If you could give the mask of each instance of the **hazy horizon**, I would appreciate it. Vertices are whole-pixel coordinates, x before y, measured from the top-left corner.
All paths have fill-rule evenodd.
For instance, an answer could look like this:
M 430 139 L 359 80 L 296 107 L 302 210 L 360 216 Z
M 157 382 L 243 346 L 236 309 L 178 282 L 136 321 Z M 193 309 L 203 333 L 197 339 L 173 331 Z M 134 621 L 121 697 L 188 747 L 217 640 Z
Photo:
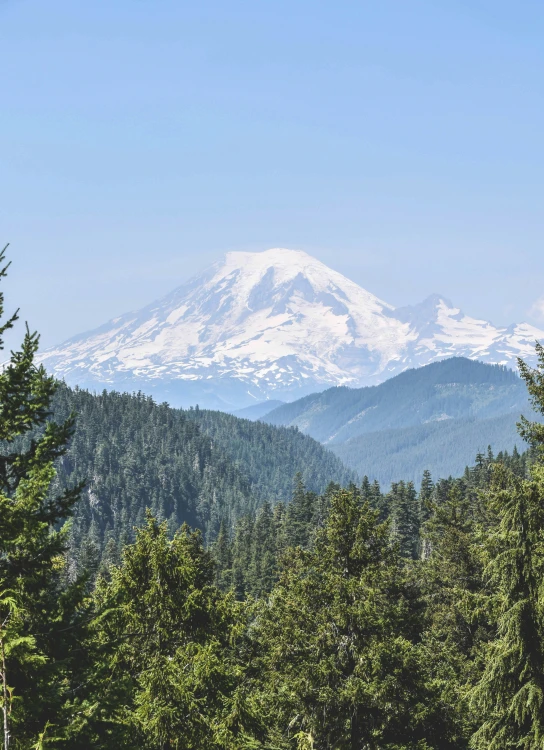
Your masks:
M 4 288 L 8 310 L 16 306 L 49 346 L 159 298 L 231 250 L 261 250 L 278 246 L 304 250 L 396 307 L 416 303 L 433 293 L 441 294 L 471 315 L 501 325 L 522 321 L 544 325 L 542 241 L 543 146 L 544 8 L 540 3 L 472 2 L 386 2 L 370 7 L 343 2 L 332 5 L 278 2 L 272 6 L 214 1 L 202 4 L 113 2 L 106 5 L 7 0 L 0 4 L 0 36 L 3 51 L 1 143 L 0 243 L 9 242 L 13 265 Z

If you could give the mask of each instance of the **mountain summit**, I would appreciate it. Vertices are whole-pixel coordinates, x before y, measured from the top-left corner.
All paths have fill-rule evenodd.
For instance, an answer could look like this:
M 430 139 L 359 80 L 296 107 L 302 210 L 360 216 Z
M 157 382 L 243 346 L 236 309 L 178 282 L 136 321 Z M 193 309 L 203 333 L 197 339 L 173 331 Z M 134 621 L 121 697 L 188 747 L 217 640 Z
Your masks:
M 334 385 L 360 386 L 378 383 L 403 370 L 454 355 L 514 366 L 517 355 L 530 359 L 534 354 L 534 339 L 544 339 L 544 332 L 526 324 L 502 328 L 467 316 L 442 297 L 432 296 L 420 304 L 396 309 L 304 252 L 278 248 L 257 253 L 231 252 L 221 261 L 158 301 L 142 309 L 114 319 L 94 331 L 82 334 L 44 352 L 40 359 L 50 371 L 70 384 L 93 389 L 143 390 L 176 405 L 198 404 L 209 407 L 238 408 L 270 398 L 288 400 Z

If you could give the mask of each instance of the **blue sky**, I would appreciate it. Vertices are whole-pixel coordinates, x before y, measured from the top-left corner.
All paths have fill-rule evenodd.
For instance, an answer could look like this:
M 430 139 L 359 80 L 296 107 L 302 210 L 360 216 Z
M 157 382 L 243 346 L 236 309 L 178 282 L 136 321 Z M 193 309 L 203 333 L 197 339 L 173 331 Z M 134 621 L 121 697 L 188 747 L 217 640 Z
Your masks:
M 268 2 L 151 0 L 66 1 L 0 0 L 0 240 L 10 241 L 13 270 L 5 288 L 8 304 L 16 305 L 49 345 L 153 300 L 231 249 L 257 250 L 280 245 L 305 250 L 395 305 L 417 302 L 435 291 L 444 294 L 469 313 L 502 324 L 525 319 L 544 325 L 537 303 L 544 295 L 544 3 L 479 0 L 291 1 Z

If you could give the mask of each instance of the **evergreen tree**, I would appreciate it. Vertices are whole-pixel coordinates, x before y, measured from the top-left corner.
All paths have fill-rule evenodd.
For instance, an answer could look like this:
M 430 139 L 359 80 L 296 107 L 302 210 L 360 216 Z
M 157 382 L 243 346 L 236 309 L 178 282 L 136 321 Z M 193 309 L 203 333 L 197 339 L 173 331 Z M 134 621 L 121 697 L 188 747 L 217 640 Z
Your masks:
M 443 502 L 429 505 L 431 516 L 422 528 L 422 542 L 425 553 L 416 572 L 422 583 L 422 590 L 426 606 L 426 623 L 422 647 L 427 656 L 425 662 L 429 667 L 429 679 L 439 692 L 449 720 L 451 737 L 457 749 L 467 748 L 470 736 L 475 728 L 475 720 L 465 701 L 466 689 L 472 685 L 479 652 L 489 633 L 486 612 L 477 606 L 485 596 L 475 514 L 469 495 L 464 492 L 461 482 L 452 486 L 448 498 Z
M 532 368 L 525 363 L 522 359 L 518 359 L 518 364 L 521 376 L 526 383 L 532 405 L 537 412 L 544 415 L 544 346 L 540 343 L 536 341 L 537 364 L 537 368 Z M 521 435 L 524 439 L 532 445 L 537 446 L 541 449 L 544 447 L 544 424 L 537 422 L 531 422 L 522 415 L 518 428 Z
M 40 338 L 27 330 L 21 349 L 11 355 L 10 363 L 0 374 L 0 645 L 2 659 L 2 705 L 4 720 L 3 750 L 29 747 L 46 733 L 52 745 L 55 737 L 59 740 L 70 720 L 66 705 L 72 694 L 78 638 L 81 634 L 81 605 L 83 590 L 81 581 L 76 581 L 66 588 L 65 559 L 67 531 L 61 526 L 71 513 L 82 487 L 76 486 L 58 494 L 54 493 L 55 463 L 65 454 L 73 426 L 72 417 L 60 424 L 47 420 L 56 385 L 34 361 Z M 16 321 L 16 314 L 0 327 L 0 340 Z M 3 295 L 0 295 L 0 317 L 3 313 Z M 0 278 L 6 277 L 6 265 L 0 272 Z M 0 263 L 5 259 L 1 252 Z
M 491 603 L 491 619 L 496 624 L 497 636 L 487 645 L 484 671 L 472 694 L 473 705 L 480 711 L 483 722 L 473 738 L 471 746 L 488 750 L 504 750 L 523 747 L 527 750 L 536 750 L 544 746 L 544 591 L 544 466 L 535 466 L 531 480 L 522 480 L 500 465 L 495 468 L 489 503 L 498 518 L 498 523 L 485 538 L 487 557 L 485 574 L 494 591 Z
M 221 523 L 218 536 L 212 547 L 212 554 L 216 563 L 216 583 L 221 590 L 226 591 L 232 586 L 232 559 L 230 539 L 225 528 L 225 524 Z
M 248 572 L 249 590 L 253 596 L 258 597 L 270 591 L 276 579 L 276 566 L 277 562 L 276 549 L 276 528 L 272 509 L 270 503 L 265 502 L 257 515 L 255 523 L 252 544 L 250 568 Z
M 241 639 L 244 629 L 244 607 L 236 604 L 231 594 L 224 595 L 214 586 L 214 562 L 202 546 L 201 535 L 185 526 L 169 541 L 166 523 L 159 524 L 148 514 L 146 526 L 138 531 L 135 543 L 125 549 L 122 564 L 111 569 L 111 581 L 99 580 L 96 593 L 95 649 L 101 658 L 91 678 L 96 697 L 94 704 L 81 705 L 82 718 L 78 739 L 82 747 L 105 748 L 117 747 L 156 750 L 169 747 L 185 750 L 251 748 L 256 746 L 251 732 L 259 726 L 243 681 L 243 666 L 240 660 Z
M 414 559 L 418 556 L 420 512 L 418 500 L 416 491 L 412 482 L 406 483 L 402 481 L 393 484 L 387 500 L 391 521 L 391 539 L 398 544 L 401 554 L 405 557 Z
M 431 472 L 426 469 L 423 473 L 419 494 L 420 523 L 424 523 L 428 518 L 430 514 L 430 505 L 432 500 L 434 487 L 434 483 L 432 479 Z
M 314 527 L 312 523 L 314 515 L 317 496 L 312 492 L 307 491 L 303 481 L 301 473 L 297 473 L 295 478 L 292 499 L 287 509 L 287 522 L 286 527 L 287 539 L 289 546 L 295 547 L 296 546 L 307 547 Z
M 360 493 L 353 490 L 337 492 L 333 498 L 327 524 L 318 532 L 315 546 L 310 550 L 294 549 L 286 560 L 284 571 L 266 606 L 262 607 L 257 623 L 257 638 L 262 651 L 263 699 L 271 727 L 270 746 L 348 750 L 427 747 L 425 741 L 442 732 L 439 720 L 432 730 L 429 718 L 433 704 L 423 682 L 417 646 L 418 607 L 395 548 L 390 546 L 388 525 L 379 525 L 376 512 L 360 500 Z

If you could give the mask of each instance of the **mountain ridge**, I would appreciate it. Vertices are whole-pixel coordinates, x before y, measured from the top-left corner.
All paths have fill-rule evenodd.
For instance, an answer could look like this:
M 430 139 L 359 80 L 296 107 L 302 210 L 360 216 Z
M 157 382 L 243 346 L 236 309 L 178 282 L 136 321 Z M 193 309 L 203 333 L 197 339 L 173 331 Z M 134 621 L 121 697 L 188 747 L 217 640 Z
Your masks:
M 521 414 L 540 421 L 530 405 L 525 382 L 513 371 L 501 365 L 490 365 L 459 357 L 454 357 L 401 373 L 379 385 L 359 389 L 333 388 L 278 407 L 262 418 L 274 426 L 295 427 L 328 447 L 351 469 L 386 484 L 403 479 L 419 480 L 424 470 L 430 469 L 434 478 L 459 475 L 479 451 L 484 452 L 490 444 L 495 452 L 522 448 L 523 443 L 516 426 Z
M 42 353 L 40 359 L 53 374 L 71 384 L 91 389 L 141 390 L 177 406 L 193 404 L 230 411 L 271 399 L 287 401 L 336 385 L 356 387 L 378 383 L 408 368 L 457 355 L 510 365 L 519 355 L 531 360 L 535 339 L 544 339 L 544 332 L 524 323 L 504 328 L 469 317 L 440 295 L 431 295 L 422 304 L 395 308 L 304 252 L 277 248 L 257 253 L 233 252 L 160 300 L 116 318 L 94 330 L 79 335 Z

